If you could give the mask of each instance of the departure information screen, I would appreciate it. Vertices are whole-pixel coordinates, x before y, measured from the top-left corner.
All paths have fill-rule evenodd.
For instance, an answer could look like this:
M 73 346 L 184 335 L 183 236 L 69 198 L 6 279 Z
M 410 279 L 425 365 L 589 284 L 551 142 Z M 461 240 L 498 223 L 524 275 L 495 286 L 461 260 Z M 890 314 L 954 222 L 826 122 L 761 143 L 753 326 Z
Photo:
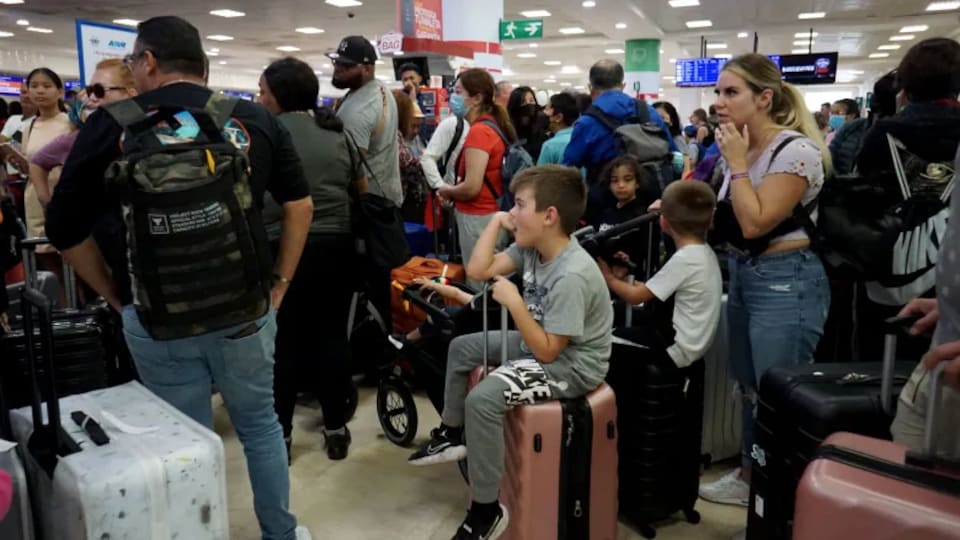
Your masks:
M 675 82 L 678 87 L 694 87 L 715 86 L 720 72 L 727 59 L 719 58 L 692 58 L 690 59 L 678 59 L 675 66 Z

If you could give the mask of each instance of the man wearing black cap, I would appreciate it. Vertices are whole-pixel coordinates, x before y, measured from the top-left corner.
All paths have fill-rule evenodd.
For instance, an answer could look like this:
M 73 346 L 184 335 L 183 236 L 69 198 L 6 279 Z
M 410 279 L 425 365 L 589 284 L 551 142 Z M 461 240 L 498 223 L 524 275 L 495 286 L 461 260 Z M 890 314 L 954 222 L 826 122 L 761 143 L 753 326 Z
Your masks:
M 392 93 L 375 78 L 376 51 L 370 41 L 361 36 L 349 36 L 342 40 L 336 52 L 328 54 L 334 65 L 332 84 L 337 88 L 349 90 L 340 103 L 337 113 L 344 125 L 346 131 L 356 144 L 369 166 L 369 170 L 364 170 L 368 178 L 360 180 L 371 193 L 381 195 L 393 201 L 399 208 L 402 204 L 402 190 L 400 177 L 397 133 L 398 125 L 396 104 Z
M 223 130 L 249 160 L 248 186 L 254 207 L 261 208 L 266 190 L 283 209 L 280 252 L 273 267 L 273 290 L 258 299 L 260 309 L 229 318 L 229 326 L 219 327 L 207 319 L 184 336 L 156 338 L 149 315 L 141 321 L 140 310 L 152 308 L 145 305 L 142 291 L 133 292 L 128 272 L 126 250 L 104 250 L 111 260 L 105 261 L 100 250 L 103 229 L 122 236 L 125 229 L 113 190 L 107 191 L 104 180 L 108 168 L 121 157 L 121 144 L 135 144 L 140 138 L 120 139 L 124 131 L 112 115 L 120 110 L 99 110 L 90 116 L 78 136 L 47 210 L 46 233 L 80 276 L 122 314 L 124 334 L 142 380 L 150 390 L 204 426 L 213 427 L 210 393 L 216 383 L 245 451 L 256 511 L 264 540 L 310 540 L 310 534 L 289 511 L 289 485 L 288 466 L 282 431 L 274 410 L 273 392 L 275 313 L 298 264 L 312 218 L 313 208 L 308 185 L 290 135 L 265 108 L 242 100 L 236 103 Z M 158 142 L 202 142 L 196 118 L 185 109 L 204 110 L 212 93 L 204 84 L 204 55 L 198 29 L 179 17 L 163 16 L 140 23 L 133 53 L 124 59 L 132 71 L 140 95 L 131 101 L 147 112 L 164 106 L 183 109 L 153 132 Z M 209 270 L 195 269 L 196 282 L 213 279 L 228 283 L 231 269 L 221 269 L 212 278 Z M 180 257 L 186 266 L 191 255 L 181 252 L 163 254 L 140 248 L 137 258 Z M 172 219 L 161 229 L 128 231 L 127 238 L 170 234 Z M 253 249 L 259 260 L 272 260 L 268 245 L 254 241 Z M 173 323 L 185 324 L 171 314 L 189 317 L 194 313 L 169 310 L 163 314 Z M 220 199 L 197 200 L 199 207 L 219 209 Z M 183 304 L 192 307 L 193 298 L 181 293 Z M 228 295 L 245 299 L 244 291 L 228 291 Z M 168 301 L 165 295 L 150 296 L 152 300 Z M 143 286 L 143 272 L 136 274 L 138 284 Z M 153 168 L 149 173 L 173 173 Z M 191 195 L 206 196 L 194 188 Z M 212 229 L 198 225 L 192 231 Z

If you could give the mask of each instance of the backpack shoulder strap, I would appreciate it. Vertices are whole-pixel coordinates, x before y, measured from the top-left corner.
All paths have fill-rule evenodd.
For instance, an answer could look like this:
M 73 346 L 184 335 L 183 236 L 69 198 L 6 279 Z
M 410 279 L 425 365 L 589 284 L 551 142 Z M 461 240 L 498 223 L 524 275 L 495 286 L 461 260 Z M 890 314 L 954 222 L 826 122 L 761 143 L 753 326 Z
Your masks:
M 103 107 L 110 116 L 125 130 L 134 125 L 147 119 L 146 113 L 140 105 L 133 99 L 125 99 Z
M 449 145 L 444 157 L 443 166 L 445 171 L 449 163 L 451 156 L 459 143 L 465 129 L 465 119 L 461 116 L 457 116 L 457 123 L 454 135 Z
M 635 99 L 636 114 L 636 118 L 638 123 L 643 124 L 649 123 L 651 120 L 647 103 L 642 99 Z
M 205 112 L 210 116 L 214 123 L 219 128 L 224 127 L 230 119 L 240 99 L 222 95 L 215 92 L 210 95 L 204 107 Z
M 595 105 L 590 105 L 583 114 L 594 118 L 611 131 L 614 131 L 622 125 L 615 120 L 608 114 Z
M 774 161 L 785 148 L 791 143 L 796 140 L 803 138 L 802 136 L 798 135 L 794 135 L 786 138 L 775 148 L 771 156 L 770 161 L 768 165 L 767 171 L 768 173 Z
M 507 148 L 509 148 L 511 144 L 504 133 L 496 123 L 489 120 L 482 120 L 481 123 L 486 125 L 492 128 L 498 135 L 502 140 Z
M 506 156 L 506 151 L 509 150 L 511 144 L 503 132 L 496 123 L 489 120 L 482 120 L 480 123 L 484 124 L 492 128 L 501 138 L 505 146 L 505 152 L 504 156 Z M 485 185 L 492 195 L 495 200 L 501 197 L 497 192 L 492 183 L 485 173 L 483 179 Z

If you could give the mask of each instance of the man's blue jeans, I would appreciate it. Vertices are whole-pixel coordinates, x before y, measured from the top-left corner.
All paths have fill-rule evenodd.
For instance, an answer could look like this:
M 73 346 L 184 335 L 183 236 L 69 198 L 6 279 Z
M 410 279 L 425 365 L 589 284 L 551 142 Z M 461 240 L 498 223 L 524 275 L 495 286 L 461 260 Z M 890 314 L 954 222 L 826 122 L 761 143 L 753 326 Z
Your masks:
M 743 393 L 743 408 L 742 465 L 750 468 L 752 450 L 755 440 L 755 397 L 762 375 L 770 368 L 776 366 L 793 366 L 812 362 L 815 349 L 823 332 L 830 304 L 830 290 L 825 271 L 818 256 L 808 249 L 746 259 L 730 258 L 730 281 L 727 310 L 728 316 L 731 367 Z
M 273 310 L 257 321 L 195 337 L 160 342 L 151 338 L 140 322 L 133 306 L 127 305 L 122 312 L 125 337 L 139 373 L 147 388 L 198 422 L 212 429 L 211 387 L 215 383 L 220 390 L 233 425 L 244 448 L 254 497 L 254 508 L 260 524 L 264 540 L 291 540 L 295 538 L 296 519 L 289 511 L 289 480 L 286 453 L 281 429 L 274 408 L 273 384 L 276 319 Z M 252 325 L 256 325 L 256 331 L 243 337 L 231 338 Z

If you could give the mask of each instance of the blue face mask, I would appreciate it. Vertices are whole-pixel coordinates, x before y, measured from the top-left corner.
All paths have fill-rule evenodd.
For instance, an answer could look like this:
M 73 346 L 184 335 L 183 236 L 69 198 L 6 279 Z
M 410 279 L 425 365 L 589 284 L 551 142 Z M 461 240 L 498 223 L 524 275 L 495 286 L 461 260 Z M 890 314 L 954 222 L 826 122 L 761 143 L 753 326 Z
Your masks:
M 845 117 L 842 115 L 838 115 L 832 114 L 829 119 L 829 126 L 835 131 L 839 129 L 844 125 L 845 121 Z
M 460 117 L 465 116 L 468 111 L 465 102 L 465 97 L 459 94 L 451 94 L 449 98 L 449 104 L 451 112 L 455 115 Z

